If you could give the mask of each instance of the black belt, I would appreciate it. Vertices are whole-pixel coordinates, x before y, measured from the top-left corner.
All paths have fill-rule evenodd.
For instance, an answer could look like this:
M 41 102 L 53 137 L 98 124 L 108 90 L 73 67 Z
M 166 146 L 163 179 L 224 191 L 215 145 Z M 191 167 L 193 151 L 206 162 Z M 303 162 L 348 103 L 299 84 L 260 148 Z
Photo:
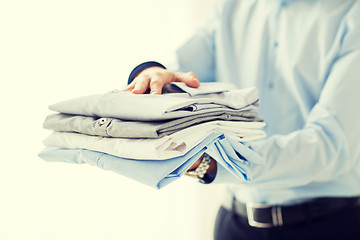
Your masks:
M 352 197 L 350 198 L 320 198 L 296 205 L 286 206 L 274 206 L 265 204 L 249 203 L 243 203 L 233 199 L 231 205 L 231 209 L 240 216 L 247 218 L 249 225 L 254 227 L 263 228 L 267 228 L 276 227 L 309 221 L 309 219 L 315 219 L 327 216 L 337 211 L 360 205 L 360 197 Z M 224 205 L 224 207 L 229 209 L 229 206 Z

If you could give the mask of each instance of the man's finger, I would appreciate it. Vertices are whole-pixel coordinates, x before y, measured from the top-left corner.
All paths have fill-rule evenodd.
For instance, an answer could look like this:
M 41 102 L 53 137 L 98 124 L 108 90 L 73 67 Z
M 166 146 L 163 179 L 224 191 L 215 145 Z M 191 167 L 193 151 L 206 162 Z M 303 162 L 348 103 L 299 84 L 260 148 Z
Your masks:
M 126 88 L 121 91 L 132 91 L 134 89 L 135 85 L 136 82 L 134 81 L 132 81 Z
M 185 73 L 177 72 L 179 73 L 175 73 L 175 77 L 174 80 L 178 82 L 183 82 L 187 85 L 191 87 L 192 87 L 196 88 L 200 86 L 200 83 L 196 74 L 192 72 Z
M 141 94 L 145 93 L 149 86 L 150 79 L 149 78 L 145 78 L 139 77 L 136 81 L 135 85 L 132 91 L 132 93 L 137 94 Z
M 164 85 L 165 84 L 164 79 L 160 78 L 162 77 L 158 75 L 154 75 L 156 76 L 153 76 L 150 82 L 150 94 L 160 94 L 162 93 L 162 89 Z

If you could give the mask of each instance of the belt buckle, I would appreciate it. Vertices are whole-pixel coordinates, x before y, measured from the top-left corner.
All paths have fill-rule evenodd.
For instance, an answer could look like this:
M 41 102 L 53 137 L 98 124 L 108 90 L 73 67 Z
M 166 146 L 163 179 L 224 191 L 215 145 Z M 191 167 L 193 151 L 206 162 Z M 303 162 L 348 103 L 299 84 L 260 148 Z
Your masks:
M 246 209 L 248 221 L 249 225 L 253 227 L 262 228 L 268 228 L 280 226 L 283 226 L 282 211 L 280 210 L 282 210 L 281 206 L 272 206 L 267 204 L 251 203 L 246 203 Z M 265 223 L 259 222 L 254 219 L 254 214 L 253 209 L 255 209 L 256 208 L 261 209 L 270 208 L 271 210 L 272 223 Z

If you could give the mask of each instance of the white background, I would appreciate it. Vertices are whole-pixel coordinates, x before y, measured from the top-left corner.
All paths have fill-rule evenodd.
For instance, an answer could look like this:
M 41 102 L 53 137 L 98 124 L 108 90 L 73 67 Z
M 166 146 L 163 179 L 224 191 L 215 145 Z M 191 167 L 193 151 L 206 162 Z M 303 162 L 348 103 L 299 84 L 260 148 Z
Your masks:
M 122 1 L 66 0 L 59 1 L 47 0 L 4 1 L 0 0 L 0 78 L 1 82 L 0 101 L 1 126 L 0 187 L 0 240 L 31 239 L 37 240 L 120 239 L 211 239 L 214 220 L 223 190 L 221 186 L 205 186 L 186 179 L 181 179 L 161 190 L 156 190 L 113 173 L 89 166 L 46 162 L 37 157 L 37 153 L 43 148 L 42 141 L 50 132 L 42 129 L 42 122 L 48 113 L 47 106 L 58 101 L 87 94 L 100 93 L 125 86 L 128 74 L 135 65 L 146 60 L 157 60 L 166 61 L 178 46 L 188 38 L 210 16 L 213 0 L 140 0 Z

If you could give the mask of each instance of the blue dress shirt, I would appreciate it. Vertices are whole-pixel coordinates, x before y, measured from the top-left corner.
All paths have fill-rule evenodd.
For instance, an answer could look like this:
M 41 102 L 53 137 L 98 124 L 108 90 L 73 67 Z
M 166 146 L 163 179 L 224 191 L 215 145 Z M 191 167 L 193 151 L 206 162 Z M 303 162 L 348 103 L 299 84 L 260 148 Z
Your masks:
M 234 183 L 231 188 L 238 200 L 274 204 L 285 204 L 324 196 L 360 196 L 360 9 L 360 0 L 230 0 L 220 2 L 212 19 L 177 51 L 177 63 L 168 70 L 196 73 L 201 81 L 219 81 L 232 83 L 241 88 L 255 86 L 259 87 L 261 103 L 259 114 L 267 124 L 266 131 L 268 138 L 252 142 L 247 146 L 263 158 L 265 164 L 251 164 L 252 179 L 237 178 L 220 166 L 215 182 L 227 182 Z M 251 163 L 253 159 L 246 158 Z

